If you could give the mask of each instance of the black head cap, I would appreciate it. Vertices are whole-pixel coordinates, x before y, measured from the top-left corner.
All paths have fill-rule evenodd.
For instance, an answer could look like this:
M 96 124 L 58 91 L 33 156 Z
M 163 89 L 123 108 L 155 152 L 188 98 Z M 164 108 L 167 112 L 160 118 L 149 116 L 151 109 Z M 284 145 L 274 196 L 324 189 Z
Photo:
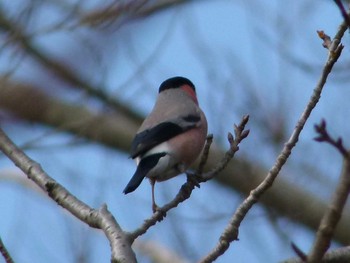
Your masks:
M 183 85 L 189 85 L 195 92 L 195 87 L 193 83 L 188 79 L 183 77 L 178 76 L 176 77 L 170 78 L 166 80 L 160 85 L 159 89 L 159 93 L 165 90 L 174 88 L 178 88 Z

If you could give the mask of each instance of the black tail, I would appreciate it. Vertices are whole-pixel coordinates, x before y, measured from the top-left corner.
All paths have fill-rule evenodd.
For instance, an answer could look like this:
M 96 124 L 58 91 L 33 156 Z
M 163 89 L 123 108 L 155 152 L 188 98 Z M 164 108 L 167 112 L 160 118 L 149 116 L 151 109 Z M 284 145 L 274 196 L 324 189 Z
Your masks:
M 124 194 L 127 194 L 134 191 L 141 183 L 144 178 L 149 171 L 149 170 L 142 169 L 141 165 L 142 159 L 135 173 L 123 191 Z
M 124 195 L 134 191 L 141 183 L 144 178 L 150 170 L 156 166 L 160 158 L 166 155 L 166 153 L 162 152 L 164 153 L 159 153 L 147 156 L 147 157 L 141 159 L 136 171 L 131 179 L 123 191 Z

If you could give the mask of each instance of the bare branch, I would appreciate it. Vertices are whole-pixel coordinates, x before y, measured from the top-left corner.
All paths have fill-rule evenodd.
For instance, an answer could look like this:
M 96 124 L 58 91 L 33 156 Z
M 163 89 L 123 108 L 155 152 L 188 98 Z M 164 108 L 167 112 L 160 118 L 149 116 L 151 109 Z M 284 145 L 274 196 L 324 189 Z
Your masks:
M 350 22 L 349 13 L 348 15 L 343 4 L 341 0 L 335 0 L 333 1 L 337 4 L 338 8 L 339 8 L 344 20 L 349 28 L 350 28 Z
M 103 230 L 110 243 L 111 249 L 111 260 L 117 262 L 136 262 L 136 258 L 134 253 L 131 248 L 131 244 L 127 237 L 105 205 L 104 204 L 100 210 L 93 209 L 78 199 L 66 189 L 47 174 L 45 172 L 38 163 L 32 160 L 11 141 L 0 127 L 0 150 L 34 182 L 43 190 L 58 204 L 64 208 L 76 217 L 90 226 L 96 228 Z
M 217 166 L 213 168 L 210 172 L 207 173 L 202 175 L 203 179 L 208 180 L 212 179 L 212 178 L 218 174 L 224 169 L 226 168 L 229 162 L 233 157 L 235 153 L 239 150 L 239 146 L 238 148 L 239 143 L 249 135 L 249 130 L 245 130 L 245 127 L 249 120 L 249 115 L 244 115 L 241 122 L 238 126 L 234 125 L 235 139 L 231 133 L 228 133 L 228 140 L 230 144 L 230 149 L 226 152 L 224 157 Z
M 127 20 L 144 17 L 166 8 L 172 7 L 191 1 L 189 0 L 172 0 L 154 1 L 143 0 L 139 1 L 133 1 L 124 3 L 115 1 L 113 4 L 99 10 L 93 11 L 82 16 L 79 23 L 91 26 L 93 26 L 113 23 L 122 19 Z
M 204 167 L 207 162 L 209 155 L 210 146 L 211 146 L 213 140 L 213 136 L 214 135 L 210 134 L 208 136 L 207 134 L 206 144 L 205 144 L 203 152 L 201 158 L 198 168 L 197 173 L 202 175 Z
M 323 119 L 319 125 L 315 125 L 315 128 L 316 132 L 320 135 L 313 139 L 319 142 L 326 142 L 330 144 L 336 148 L 343 156 L 344 158 L 348 158 L 348 152 L 343 145 L 342 140 L 341 138 L 336 139 L 336 140 L 331 137 L 330 136 L 326 128 L 326 123 Z
M 231 242 L 238 240 L 239 226 L 251 208 L 273 184 L 283 166 L 286 162 L 290 155 L 292 150 L 298 141 L 300 133 L 301 133 L 312 111 L 317 104 L 321 96 L 321 93 L 326 82 L 327 78 L 338 58 L 340 57 L 343 45 L 339 43 L 341 39 L 336 39 L 339 41 L 333 41 L 329 53 L 327 60 L 320 78 L 316 87 L 306 107 L 302 113 L 296 125 L 296 126 L 289 139 L 284 146 L 275 163 L 268 173 L 266 177 L 255 189 L 251 191 L 249 195 L 237 209 L 226 228 L 220 237 L 217 245 L 208 255 L 201 260 L 201 263 L 207 263 L 215 261 L 220 256 L 229 248 Z
M 302 262 L 306 262 L 307 260 L 307 256 L 296 244 L 292 242 L 291 245 L 291 246 L 293 250 Z
M 14 263 L 14 262 L 6 247 L 2 241 L 1 237 L 0 240 L 0 252 L 2 255 L 6 263 Z
M 33 121 L 46 124 L 60 130 L 64 130 L 83 138 L 99 142 L 103 144 L 118 148 L 129 149 L 132 139 L 131 134 L 135 133 L 141 122 L 141 118 L 136 121 L 120 113 L 95 112 L 84 106 L 74 103 L 67 103 L 61 100 L 49 96 L 40 90 L 40 88 L 29 85 L 25 85 L 14 82 L 0 76 L 0 108 L 4 109 L 19 117 L 29 121 Z
M 322 219 L 319 227 L 317 232 L 315 241 L 307 259 L 307 263 L 314 263 L 321 262 L 322 259 L 329 247 L 337 225 L 340 219 L 350 191 L 350 156 L 342 144 L 342 140 L 340 138 L 336 140 L 330 137 L 327 131 L 326 126 L 326 122 L 323 120 L 320 125 L 315 125 L 316 131 L 320 134 L 315 140 L 322 142 L 327 142 L 333 146 L 343 155 L 344 159 L 343 170 L 331 202 L 324 215 Z

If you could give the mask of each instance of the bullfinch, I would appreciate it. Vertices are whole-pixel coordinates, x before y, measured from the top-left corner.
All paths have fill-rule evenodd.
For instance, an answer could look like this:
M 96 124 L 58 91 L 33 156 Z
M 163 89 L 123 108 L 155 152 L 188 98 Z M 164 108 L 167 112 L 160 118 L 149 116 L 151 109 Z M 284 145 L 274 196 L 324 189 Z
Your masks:
M 130 157 L 136 160 L 137 167 L 136 171 L 127 185 L 123 192 L 127 194 L 134 191 L 141 183 L 145 177 L 149 178 L 152 188 L 152 208 L 154 213 L 157 209 L 154 196 L 154 183 L 164 181 L 185 172 L 188 167 L 195 161 L 200 154 L 206 141 L 207 131 L 207 121 L 205 115 L 199 106 L 194 85 L 189 79 L 177 76 L 166 80 L 160 85 L 157 99 L 155 105 L 147 118 L 143 122 L 134 138 L 132 143 Z

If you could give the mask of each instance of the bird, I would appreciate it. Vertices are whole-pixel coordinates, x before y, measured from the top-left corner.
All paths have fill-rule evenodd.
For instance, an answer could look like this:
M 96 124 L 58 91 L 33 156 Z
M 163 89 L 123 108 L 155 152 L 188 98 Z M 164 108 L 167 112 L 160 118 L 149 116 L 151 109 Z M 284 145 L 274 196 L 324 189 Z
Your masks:
M 159 87 L 157 99 L 153 108 L 149 115 L 145 119 L 138 130 L 132 142 L 131 146 L 130 157 L 136 161 L 137 168 L 134 174 L 123 191 L 125 195 L 137 189 L 145 177 L 149 178 L 152 189 L 152 210 L 154 214 L 157 211 L 158 207 L 155 201 L 154 187 L 156 182 L 161 182 L 167 180 L 185 172 L 188 168 L 199 156 L 204 146 L 206 139 L 208 126 L 205 114 L 199 106 L 195 86 L 188 78 L 177 76 L 168 79 L 161 83 Z

